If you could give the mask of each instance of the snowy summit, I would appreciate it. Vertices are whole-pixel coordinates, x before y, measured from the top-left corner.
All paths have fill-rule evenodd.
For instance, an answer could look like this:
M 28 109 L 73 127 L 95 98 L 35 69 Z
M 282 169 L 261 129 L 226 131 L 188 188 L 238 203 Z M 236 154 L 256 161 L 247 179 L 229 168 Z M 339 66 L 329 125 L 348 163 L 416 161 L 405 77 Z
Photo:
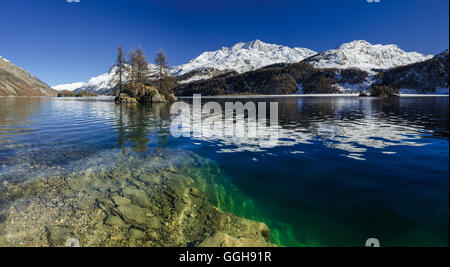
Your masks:
M 406 52 L 395 45 L 381 45 L 379 44 L 373 45 L 366 41 L 362 40 L 355 41 L 343 44 L 335 49 L 328 50 L 313 57 L 306 61 L 318 68 L 356 68 L 365 70 L 378 69 L 387 69 L 419 62 L 424 61 L 433 57 L 432 55 L 426 56 L 416 52 Z
M 291 48 L 286 46 L 266 43 L 259 40 L 245 43 L 241 42 L 236 44 L 230 48 L 226 47 L 216 51 L 202 53 L 201 55 L 186 64 L 174 67 L 172 70 L 175 75 L 182 75 L 198 69 L 207 68 L 212 68 L 220 70 L 234 70 L 241 73 L 261 68 L 270 65 L 278 63 L 292 63 L 299 62 L 318 53 L 306 48 Z

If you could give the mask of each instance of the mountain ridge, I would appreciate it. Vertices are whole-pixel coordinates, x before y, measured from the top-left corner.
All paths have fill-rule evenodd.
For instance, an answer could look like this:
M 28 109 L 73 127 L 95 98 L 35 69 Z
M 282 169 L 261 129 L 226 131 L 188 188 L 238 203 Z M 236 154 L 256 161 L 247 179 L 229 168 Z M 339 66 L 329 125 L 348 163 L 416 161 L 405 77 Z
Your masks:
M 191 59 L 188 63 L 173 67 L 169 70 L 177 79 L 178 83 L 182 84 L 209 79 L 217 75 L 235 72 L 240 74 L 276 64 L 306 62 L 320 69 L 335 68 L 355 68 L 370 72 L 374 70 L 385 69 L 416 63 L 432 58 L 432 55 L 423 55 L 417 52 L 405 52 L 395 45 L 383 45 L 377 44 L 373 45 L 363 40 L 358 40 L 342 44 L 336 48 L 319 53 L 309 49 L 297 47 L 291 48 L 286 46 L 266 43 L 259 40 L 248 42 L 242 42 L 213 51 L 202 52 L 198 57 Z M 110 72 L 91 78 L 86 84 L 74 91 L 90 91 L 98 93 L 110 93 L 113 87 L 114 73 Z
M 241 73 L 277 63 L 295 63 L 317 53 L 307 48 L 290 48 L 286 46 L 266 43 L 259 40 L 238 43 L 230 47 L 223 47 L 218 50 L 204 52 L 197 57 L 184 64 L 170 68 L 171 73 L 175 76 L 182 76 L 194 72 L 200 72 L 210 70 L 209 73 L 220 73 L 236 71 Z M 103 93 L 111 91 L 114 79 L 114 75 L 112 71 L 93 77 L 83 86 L 73 91 L 90 91 L 98 93 Z M 201 75 L 199 76 L 190 76 L 190 80 L 201 80 L 213 77 L 209 75 Z M 55 85 L 61 90 L 65 90 L 64 85 Z M 151 69 L 155 68 L 154 64 L 149 64 Z M 186 81 L 178 80 L 182 83 Z M 71 83 L 66 85 L 73 85 Z
M 399 89 L 401 93 L 426 94 L 448 94 L 448 82 L 449 64 L 448 49 L 428 60 L 386 70 L 370 71 L 353 68 L 316 68 L 311 64 L 304 62 L 288 64 L 276 64 L 242 74 L 228 75 L 220 75 L 207 80 L 193 82 L 186 84 L 178 84 L 174 89 L 177 96 L 191 96 L 195 94 L 200 94 L 212 96 L 217 95 L 274 95 L 297 94 L 330 94 L 367 92 L 376 86 L 386 86 L 393 89 Z
M 0 96 L 56 96 L 56 91 L 24 69 L 14 64 L 10 61 L 0 56 Z
M 230 48 L 226 47 L 222 47 L 220 50 L 204 52 L 197 57 L 189 61 L 189 63 L 173 67 L 172 71 L 174 75 L 181 75 L 203 68 L 212 68 L 220 70 L 233 70 L 242 73 L 252 70 L 258 69 L 262 67 L 278 63 L 293 63 L 298 62 L 313 55 L 318 54 L 315 51 L 305 48 L 296 47 L 292 48 L 286 46 L 266 43 L 259 40 L 255 40 L 247 43 L 241 42 L 234 45 Z
M 412 64 L 432 58 L 434 55 L 424 55 L 417 52 L 406 52 L 397 46 L 392 44 L 388 45 L 375 44 L 375 45 L 363 40 L 356 40 L 351 42 L 345 43 L 334 49 L 327 50 L 305 60 L 307 62 L 318 68 L 356 68 L 365 70 L 382 69 L 388 69 L 404 65 Z

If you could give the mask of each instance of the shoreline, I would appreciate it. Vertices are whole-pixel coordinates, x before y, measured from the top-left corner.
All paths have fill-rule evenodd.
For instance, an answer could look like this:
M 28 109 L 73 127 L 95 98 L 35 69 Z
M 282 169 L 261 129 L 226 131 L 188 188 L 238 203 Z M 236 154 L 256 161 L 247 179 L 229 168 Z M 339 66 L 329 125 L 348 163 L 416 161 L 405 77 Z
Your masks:
M 208 99 L 223 99 L 232 98 L 236 99 L 245 98 L 282 98 L 295 97 L 299 98 L 306 97 L 359 97 L 359 92 L 354 94 L 300 94 L 278 95 L 229 95 L 207 96 L 201 96 L 201 98 Z M 449 95 L 442 95 L 420 94 L 401 94 L 397 97 L 449 97 Z M 190 99 L 194 97 L 190 96 L 178 96 L 178 98 L 183 99 Z M 370 98 L 370 97 L 363 97 L 365 98 Z M 373 99 L 377 97 L 372 97 Z
M 241 99 L 274 98 L 287 98 L 294 97 L 298 98 L 307 97 L 360 97 L 359 93 L 352 93 L 348 94 L 299 94 L 277 95 L 228 95 L 206 96 L 201 95 L 201 98 L 208 99 Z M 0 96 L 0 98 L 48 98 L 52 99 L 54 98 L 59 99 L 72 100 L 83 99 L 102 100 L 107 101 L 109 100 L 114 101 L 113 96 L 100 95 L 95 97 L 65 97 L 43 96 Z M 449 97 L 449 95 L 443 94 L 401 94 L 397 97 Z M 177 98 L 182 99 L 192 99 L 194 96 L 177 96 Z M 372 98 L 369 96 L 363 98 Z M 372 97 L 373 98 L 377 97 Z

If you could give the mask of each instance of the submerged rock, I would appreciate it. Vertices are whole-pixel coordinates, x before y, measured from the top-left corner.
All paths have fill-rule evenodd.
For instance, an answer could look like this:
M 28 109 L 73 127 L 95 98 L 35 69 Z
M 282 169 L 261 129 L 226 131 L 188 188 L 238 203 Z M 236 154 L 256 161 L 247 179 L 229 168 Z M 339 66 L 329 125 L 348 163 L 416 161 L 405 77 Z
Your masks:
M 121 93 L 120 95 L 115 98 L 115 102 L 126 103 L 136 103 L 138 102 L 136 98 L 131 97 L 124 93 Z
M 130 227 L 130 225 L 126 224 L 119 216 L 111 215 L 106 219 L 105 224 L 118 229 L 129 229 Z
M 127 198 L 122 197 L 118 195 L 116 195 L 112 197 L 112 199 L 115 205 L 120 206 L 132 205 L 131 204 L 131 200 Z
M 170 102 L 174 102 L 178 101 L 178 99 L 172 92 L 168 97 L 167 101 L 168 100 Z
M 158 218 L 154 217 L 152 213 L 150 213 L 147 209 L 134 205 L 128 204 L 130 205 L 122 205 L 117 208 L 117 210 L 127 224 L 133 225 L 133 226 L 145 229 L 159 229 L 161 225 Z
M 209 167 L 208 163 L 194 154 L 179 151 L 173 152 L 163 151 L 140 157 L 125 156 L 107 168 L 91 169 L 38 179 L 15 185 L 7 184 L 6 191 L 11 194 L 0 194 L 0 203 L 8 203 L 0 207 L 0 246 L 64 246 L 68 238 L 77 238 L 82 246 L 188 246 L 192 245 L 211 246 L 270 246 L 270 231 L 265 224 L 241 218 L 218 209 L 209 201 L 204 185 L 211 182 L 211 177 L 215 175 L 216 169 Z M 193 174 L 205 172 L 205 177 Z M 80 163 L 80 166 L 89 165 Z M 201 172 L 196 169 L 205 170 Z
M 274 246 L 266 240 L 258 236 L 244 237 L 240 236 L 234 237 L 222 232 L 218 232 L 212 236 L 207 238 L 197 246 L 200 247 L 263 247 Z
M 143 231 L 136 229 L 132 228 L 131 230 L 130 228 L 130 234 L 131 238 L 136 239 L 141 239 L 141 240 L 146 238 L 147 237 L 147 233 Z
M 67 240 L 71 239 L 69 238 L 74 238 L 74 235 L 70 228 L 66 226 L 46 226 L 47 237 L 49 245 L 52 246 L 62 246 L 66 244 Z

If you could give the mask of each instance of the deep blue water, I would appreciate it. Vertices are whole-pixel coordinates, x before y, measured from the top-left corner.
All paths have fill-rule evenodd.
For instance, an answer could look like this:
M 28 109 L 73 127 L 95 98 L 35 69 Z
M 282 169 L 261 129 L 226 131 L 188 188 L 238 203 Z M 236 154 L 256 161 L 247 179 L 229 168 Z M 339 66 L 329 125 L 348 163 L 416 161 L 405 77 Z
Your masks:
M 179 149 L 188 150 L 214 161 L 221 170 L 216 182 L 228 193 L 214 200 L 220 208 L 250 218 L 266 222 L 271 229 L 274 242 L 288 246 L 363 246 L 367 238 L 378 238 L 383 246 L 448 246 L 449 236 L 449 106 L 448 97 L 428 97 L 385 99 L 349 97 L 311 97 L 268 99 L 243 99 L 239 101 L 278 101 L 280 122 L 278 141 L 273 147 L 264 147 L 257 138 L 197 137 L 174 138 L 170 133 L 170 105 L 117 105 L 113 102 L 88 99 L 0 98 L 0 180 L 18 181 L 48 174 L 52 168 L 76 164 L 77 160 L 94 157 L 103 151 L 137 154 L 156 149 Z M 222 128 L 214 128 L 217 133 Z M 223 105 L 224 99 L 218 101 Z

